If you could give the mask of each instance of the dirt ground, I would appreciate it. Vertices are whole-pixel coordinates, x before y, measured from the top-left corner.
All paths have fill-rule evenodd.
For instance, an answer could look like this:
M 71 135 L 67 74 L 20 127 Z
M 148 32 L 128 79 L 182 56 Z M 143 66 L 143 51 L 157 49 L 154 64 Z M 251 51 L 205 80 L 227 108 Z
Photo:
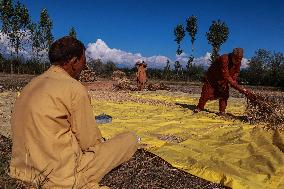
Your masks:
M 111 172 L 102 179 L 101 184 L 110 186 L 112 188 L 148 188 L 216 188 L 224 188 L 223 186 L 216 184 L 210 182 L 194 176 L 181 170 L 174 168 L 162 159 L 144 150 L 139 150 L 131 160 Z M 15 75 L 1 74 L 0 72 L 0 137 L 1 135 L 0 146 L 1 153 L 0 160 L 0 188 L 24 188 L 24 185 L 12 179 L 7 176 L 8 164 L 11 153 L 11 141 L 10 120 L 12 108 L 14 104 L 17 93 L 16 92 L 21 90 L 34 76 L 28 75 Z M 130 91 L 118 91 L 114 89 L 113 85 L 115 81 L 100 79 L 92 83 L 84 83 L 92 98 L 101 99 L 106 99 L 119 102 L 132 101 L 142 103 L 161 104 L 165 105 L 165 102 L 145 99 L 139 99 L 128 95 Z M 190 83 L 182 82 L 178 83 L 170 82 L 162 82 L 171 88 L 170 90 L 174 92 L 179 91 L 191 94 L 200 94 L 202 86 L 202 83 Z M 265 94 L 284 97 L 284 92 L 278 90 L 273 88 L 261 88 L 249 87 L 254 91 L 261 91 Z M 231 96 L 236 97 L 241 97 L 243 96 L 233 90 L 231 90 Z M 148 83 L 156 83 L 160 81 L 151 81 Z M 175 104 L 166 104 L 169 106 L 175 106 Z
M 0 134 L 10 138 L 10 118 L 13 105 L 15 101 L 16 92 L 21 90 L 31 79 L 35 77 L 34 75 L 13 75 L 0 73 Z M 91 83 L 83 83 L 86 87 L 90 94 L 92 98 L 103 99 L 108 99 L 114 101 L 132 101 L 142 103 L 159 103 L 163 104 L 166 102 L 158 101 L 153 101 L 149 102 L 145 99 L 140 99 L 133 97 L 130 98 L 128 94 L 130 91 L 115 90 L 114 85 L 117 82 L 115 81 L 97 78 L 99 80 Z M 167 87 L 170 87 L 170 91 L 175 92 L 182 92 L 190 94 L 200 94 L 202 87 L 202 83 L 198 82 L 176 82 L 162 81 Z M 284 92 L 279 90 L 275 88 L 259 87 L 245 86 L 255 92 L 260 92 L 264 95 L 268 95 L 273 96 L 279 98 L 284 98 Z M 231 88 L 230 93 L 231 97 L 235 97 L 237 98 L 244 96 L 235 90 Z M 148 84 L 152 83 L 157 83 L 162 82 L 160 81 L 149 81 Z
M 16 92 L 21 90 L 31 79 L 35 77 L 34 75 L 13 75 L 0 73 L 0 134 L 10 138 L 10 118 L 13 105 L 15 101 Z M 103 99 L 108 99 L 114 101 L 132 101 L 142 103 L 159 103 L 163 104 L 166 102 L 159 101 L 155 101 L 147 102 L 147 99 L 130 98 L 128 94 L 131 91 L 119 91 L 115 90 L 114 85 L 117 82 L 115 81 L 97 78 L 99 80 L 91 83 L 83 83 L 86 87 L 90 94 L 92 98 Z M 167 87 L 170 87 L 170 91 L 175 92 L 182 92 L 190 94 L 200 94 L 202 87 L 202 83 L 198 82 L 176 82 L 162 81 Z M 275 88 L 259 87 L 245 86 L 256 92 L 260 92 L 264 95 L 268 95 L 273 96 L 279 98 L 284 98 L 284 92 L 279 90 Z M 232 89 L 230 91 L 231 97 L 235 97 L 237 98 L 244 96 L 236 91 L 236 90 Z M 160 81 L 149 81 L 148 84 L 153 83 L 157 83 L 162 82 Z

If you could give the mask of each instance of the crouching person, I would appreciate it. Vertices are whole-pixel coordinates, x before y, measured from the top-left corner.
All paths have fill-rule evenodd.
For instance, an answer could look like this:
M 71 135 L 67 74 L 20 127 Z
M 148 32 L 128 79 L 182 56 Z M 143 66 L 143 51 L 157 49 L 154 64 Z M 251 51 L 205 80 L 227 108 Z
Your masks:
M 85 48 L 83 44 L 75 38 L 69 37 L 63 37 L 52 44 L 49 51 L 49 58 L 52 65 L 46 72 L 32 80 L 22 91 L 20 95 L 17 99 L 12 114 L 11 122 L 12 130 L 12 157 L 10 165 L 10 176 L 30 183 L 35 186 L 40 184 L 45 188 L 99 188 L 98 182 L 111 170 L 131 158 L 137 149 L 137 141 L 136 136 L 132 133 L 123 133 L 107 141 L 103 141 L 101 133 L 95 122 L 89 97 L 85 87 L 81 84 L 77 80 L 81 71 L 86 65 Z

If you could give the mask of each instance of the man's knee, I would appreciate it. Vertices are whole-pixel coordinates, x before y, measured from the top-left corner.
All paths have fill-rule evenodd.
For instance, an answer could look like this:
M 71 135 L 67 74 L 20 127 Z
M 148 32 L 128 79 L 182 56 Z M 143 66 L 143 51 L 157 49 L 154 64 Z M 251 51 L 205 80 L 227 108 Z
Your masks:
M 138 138 L 137 135 L 132 132 L 127 132 L 123 133 L 117 136 L 121 136 L 119 137 L 123 138 L 123 140 L 126 145 L 137 146 L 138 142 Z

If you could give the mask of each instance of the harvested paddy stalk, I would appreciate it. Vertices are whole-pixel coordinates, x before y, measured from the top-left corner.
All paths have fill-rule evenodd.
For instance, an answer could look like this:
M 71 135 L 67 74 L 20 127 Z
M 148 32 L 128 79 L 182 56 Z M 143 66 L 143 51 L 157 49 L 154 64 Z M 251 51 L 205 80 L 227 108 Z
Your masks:
M 284 128 L 284 97 L 280 96 L 270 95 L 271 94 L 264 95 L 260 93 L 253 93 L 252 98 L 248 99 L 247 104 L 246 113 L 251 123 L 261 123 L 259 122 L 265 123 L 268 130 L 273 129 L 273 130 L 278 129 L 283 130 Z

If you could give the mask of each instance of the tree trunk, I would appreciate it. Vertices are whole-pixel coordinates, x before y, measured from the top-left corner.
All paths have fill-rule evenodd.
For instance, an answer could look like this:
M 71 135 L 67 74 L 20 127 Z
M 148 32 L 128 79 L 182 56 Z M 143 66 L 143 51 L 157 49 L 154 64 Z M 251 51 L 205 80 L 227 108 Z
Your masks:
M 10 74 L 14 74 L 13 66 L 13 62 L 11 62 L 10 65 Z
M 1 68 L 3 74 L 4 72 L 4 64 L 1 60 Z

